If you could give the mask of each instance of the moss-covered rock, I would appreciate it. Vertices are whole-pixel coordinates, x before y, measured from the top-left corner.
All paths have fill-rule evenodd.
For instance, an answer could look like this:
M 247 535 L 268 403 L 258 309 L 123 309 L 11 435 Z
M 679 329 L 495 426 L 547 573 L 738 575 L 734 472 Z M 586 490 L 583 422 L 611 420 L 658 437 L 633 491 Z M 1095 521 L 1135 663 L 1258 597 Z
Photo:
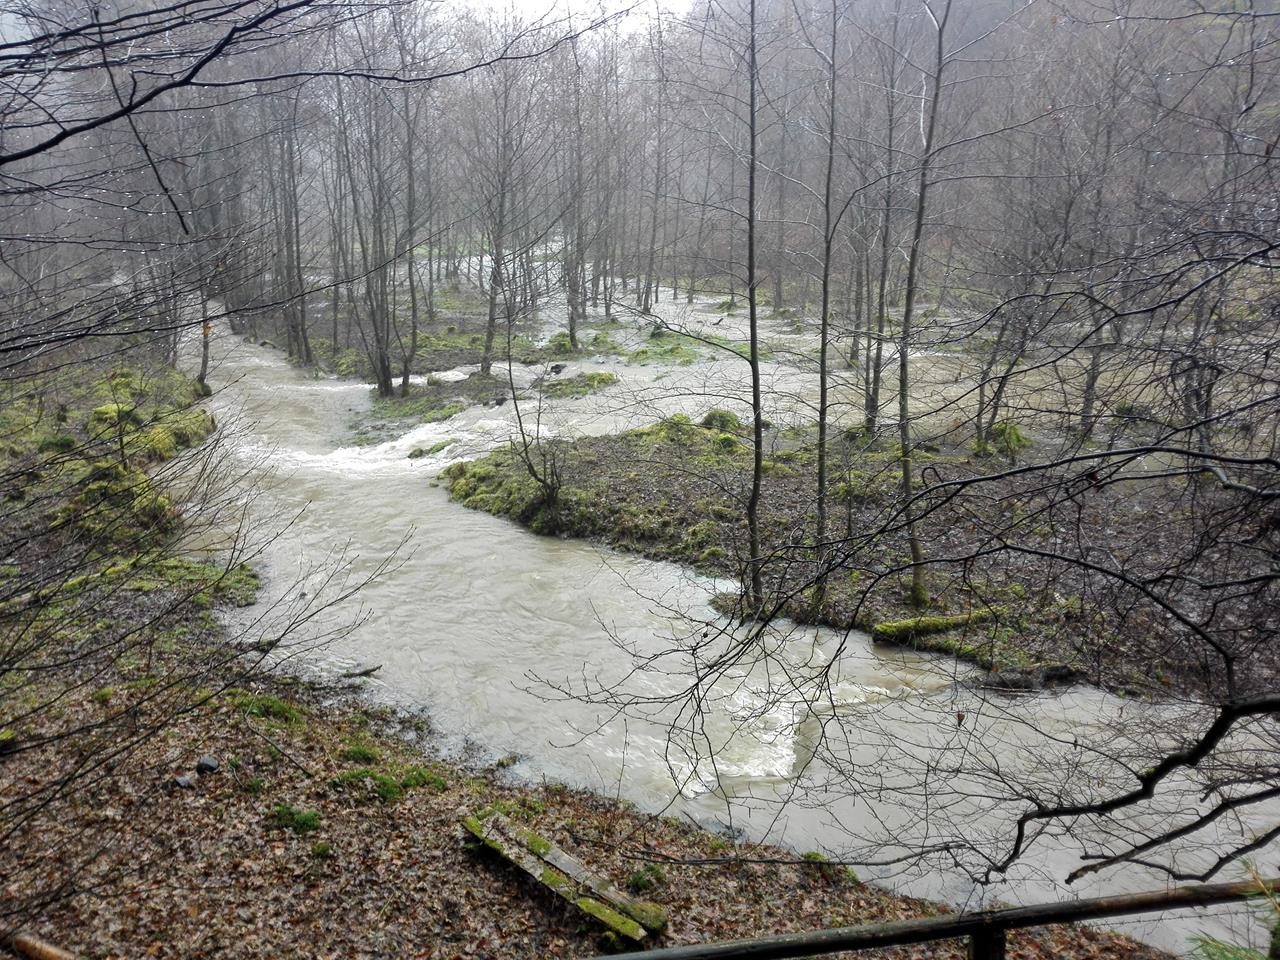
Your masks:
M 700 425 L 706 429 L 722 433 L 739 433 L 743 431 L 743 425 L 737 415 L 730 411 L 713 407 L 700 421 Z
M 142 422 L 142 415 L 134 404 L 113 401 L 97 407 L 92 411 L 91 419 L 94 423 L 105 427 L 119 429 L 139 426 Z

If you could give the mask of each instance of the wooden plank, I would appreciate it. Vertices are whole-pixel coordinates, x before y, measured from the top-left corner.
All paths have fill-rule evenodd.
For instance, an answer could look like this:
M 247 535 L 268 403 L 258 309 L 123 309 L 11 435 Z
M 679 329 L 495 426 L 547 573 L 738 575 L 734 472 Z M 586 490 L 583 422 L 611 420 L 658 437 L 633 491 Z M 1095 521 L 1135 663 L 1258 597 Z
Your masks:
M 76 955 L 47 942 L 36 936 L 25 932 L 16 932 L 10 940 L 10 947 L 17 954 L 30 960 L 78 960 Z
M 552 891 L 618 934 L 636 942 L 644 941 L 651 930 L 657 930 L 666 924 L 665 912 L 658 905 L 635 899 L 616 889 L 607 880 L 592 873 L 583 863 L 532 831 L 514 825 L 504 816 L 496 814 L 483 820 L 470 815 L 462 820 L 463 826 L 483 843 Z
M 666 927 L 667 917 L 662 907 L 649 901 L 639 900 L 616 888 L 604 878 L 591 872 L 582 862 L 553 844 L 541 858 L 569 876 L 586 889 L 654 932 L 658 932 Z

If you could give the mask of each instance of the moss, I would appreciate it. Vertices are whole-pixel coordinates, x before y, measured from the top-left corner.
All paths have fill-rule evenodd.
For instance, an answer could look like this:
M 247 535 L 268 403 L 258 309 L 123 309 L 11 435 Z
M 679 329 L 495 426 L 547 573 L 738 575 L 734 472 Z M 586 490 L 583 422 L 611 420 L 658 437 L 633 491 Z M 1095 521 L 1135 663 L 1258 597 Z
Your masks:
M 496 800 L 488 807 L 481 811 L 481 816 L 486 818 L 493 815 L 501 815 L 513 819 L 523 819 L 527 820 L 545 811 L 545 805 L 531 797 L 522 797 L 516 800 Z
M 361 767 L 341 773 L 330 782 L 337 787 L 348 787 L 359 784 L 367 784 L 379 801 L 386 803 L 393 803 L 401 799 L 405 791 L 429 785 L 434 789 L 441 790 L 447 788 L 447 782 L 439 773 L 420 766 L 407 766 L 387 772 L 369 767 Z
M 288 829 L 297 834 L 303 834 L 312 832 L 319 828 L 321 817 L 318 811 L 301 810 L 288 804 L 278 804 L 272 809 L 270 825 L 279 829 Z
M 589 342 L 592 351 L 599 353 L 618 354 L 625 353 L 625 349 L 616 341 L 603 332 L 596 332 Z
M 432 456 L 437 454 L 457 442 L 455 438 L 448 438 L 438 442 L 423 450 L 423 455 Z
M 700 357 L 700 353 L 692 345 L 697 342 L 681 335 L 655 331 L 656 336 L 652 336 L 647 344 L 633 352 L 628 359 L 630 363 L 639 364 L 658 362 L 677 365 L 690 365 Z
M 776 459 L 764 459 L 761 465 L 762 474 L 765 476 L 791 476 L 795 475 L 796 471 L 786 464 Z
M 838 864 L 832 863 L 828 857 L 817 851 L 809 851 L 802 854 L 801 858 L 804 862 L 816 865 L 823 876 L 830 880 L 838 881 L 852 885 L 859 885 L 860 882 L 853 870 Z
M 964 614 L 954 615 L 924 615 L 898 621 L 887 621 L 875 624 L 872 628 L 871 635 L 874 640 L 887 643 L 909 643 L 919 638 L 951 631 L 967 626 L 989 621 L 1003 613 L 999 608 L 992 607 L 975 610 Z
M 333 849 L 330 843 L 321 841 L 313 844 L 310 850 L 310 854 L 313 859 L 322 860 L 331 858 L 333 855 Z
M 554 890 L 559 891 L 573 888 L 575 885 L 569 877 L 554 867 L 547 866 L 543 869 L 540 879 L 544 885 Z
M 653 442 L 664 442 L 686 444 L 694 440 L 701 433 L 686 414 L 675 414 L 659 421 L 651 426 L 637 429 L 624 435 Z
M 539 857 L 544 856 L 551 851 L 553 845 L 543 837 L 529 830 L 521 830 L 517 832 L 521 841 L 530 852 Z
M 440 474 L 447 482 L 451 498 L 467 507 L 510 518 L 534 528 L 538 527 L 538 516 L 545 506 L 545 493 L 527 474 L 516 470 L 503 454 L 492 454 L 482 460 L 471 463 L 456 463 Z
M 406 396 L 373 397 L 368 418 L 356 422 L 353 426 L 358 433 L 368 433 L 370 442 L 387 438 L 385 431 L 373 428 L 382 421 L 430 423 L 443 421 L 460 413 L 470 405 L 489 402 L 498 396 L 507 396 L 510 387 L 504 379 L 496 376 L 473 373 L 465 379 L 445 382 L 429 376 L 425 383 L 414 383 Z
M 403 796 L 403 789 L 398 780 L 390 775 L 369 767 L 362 767 L 341 773 L 332 780 L 333 785 L 339 787 L 348 787 L 359 784 L 368 784 L 372 789 L 373 794 L 383 803 L 392 803 L 397 801 Z
M 562 331 L 553 335 L 548 342 L 547 347 L 552 354 L 558 356 L 565 356 L 573 354 L 575 351 L 572 341 L 568 332 Z
M 709 411 L 700 421 L 700 425 L 706 429 L 722 433 L 738 433 L 743 430 L 743 426 L 736 414 L 727 410 L 716 408 Z
M 542 387 L 545 394 L 552 397 L 566 397 L 583 396 L 614 385 L 618 382 L 618 377 L 610 372 L 590 372 L 580 374 L 560 380 L 555 380 L 547 383 Z
M 381 758 L 379 751 L 367 744 L 359 743 L 349 745 L 342 751 L 341 758 L 346 761 L 364 764 L 377 763 Z
M 234 708 L 250 717 L 270 719 L 290 725 L 300 724 L 304 717 L 303 709 L 271 694 L 258 694 L 232 687 L 226 694 L 227 702 Z
M 56 434 L 38 441 L 37 450 L 41 453 L 68 453 L 77 449 L 81 443 L 76 437 L 65 434 Z
M 642 940 L 646 932 L 636 921 L 619 913 L 600 901 L 590 897 L 580 897 L 575 900 L 575 904 L 582 910 L 597 919 L 616 932 L 636 941 Z
M 855 505 L 880 501 L 887 497 L 893 496 L 899 482 L 895 476 L 887 471 L 872 472 L 855 469 L 850 469 L 844 473 L 844 479 L 836 483 L 832 489 L 832 498 L 838 503 Z
M 647 930 L 651 932 L 658 933 L 664 930 L 668 923 L 668 916 L 666 910 L 658 904 L 648 901 L 638 901 L 627 905 L 627 913 Z
M 226 602 L 236 606 L 249 606 L 256 600 L 260 582 L 257 572 L 247 564 L 241 563 L 225 569 L 216 564 L 175 557 L 170 557 L 158 561 L 141 563 L 129 560 L 108 567 L 104 574 L 110 576 L 125 576 L 125 587 L 144 593 L 167 588 L 186 591 L 197 604 L 209 608 L 216 601 Z
M 1018 454 L 1032 445 L 1031 441 L 1015 422 L 1007 419 L 993 424 L 987 434 L 985 441 L 974 445 L 975 454 L 982 456 L 1001 455 L 1011 460 L 1015 459 Z
M 161 424 L 157 424 L 134 436 L 130 445 L 132 454 L 147 459 L 167 460 L 173 458 L 178 450 L 177 439 L 169 428 Z
M 733 454 L 743 449 L 743 445 L 737 437 L 729 433 L 721 433 L 714 439 L 713 443 L 716 450 L 720 452 Z
M 422 422 L 427 423 L 438 422 L 452 418 L 466 409 L 466 404 L 456 401 L 447 404 L 437 409 L 429 411 L 422 416 Z
M 195 445 L 210 435 L 215 429 L 214 421 L 209 412 L 196 408 L 179 411 L 164 418 L 163 423 L 175 440 L 180 448 Z
M 656 864 L 646 864 L 630 874 L 626 882 L 627 889 L 634 894 L 642 894 L 664 883 L 666 878 L 662 867 Z
M 92 411 L 91 421 L 100 427 L 106 427 L 118 429 L 132 428 L 141 425 L 142 417 L 136 406 L 113 401 L 97 407 Z
M 687 528 L 681 541 L 681 549 L 696 553 L 713 544 L 717 537 L 719 530 L 718 524 L 711 520 L 703 520 Z
M 323 363 L 329 364 L 334 372 L 342 377 L 367 379 L 372 377 L 372 368 L 367 356 L 362 350 L 348 347 L 335 349 L 332 339 L 311 337 L 311 344 L 314 356 Z
M 115 694 L 115 689 L 109 685 L 96 691 L 93 695 L 94 702 L 105 705 L 111 702 Z
M 702 551 L 696 556 L 695 560 L 696 566 L 713 567 L 721 565 L 726 559 L 728 555 L 722 547 L 712 546 Z
M 146 475 L 135 468 L 116 464 L 107 471 L 95 469 L 89 476 L 102 478 L 92 479 L 82 485 L 78 493 L 59 510 L 54 521 L 58 525 L 71 525 L 104 549 L 115 548 L 141 549 L 161 541 L 176 528 L 178 517 L 172 501 L 157 490 Z
M 401 768 L 398 773 L 399 783 L 403 789 L 411 789 L 428 786 L 436 790 L 443 790 L 447 788 L 447 781 L 437 770 L 415 765 L 411 765 Z

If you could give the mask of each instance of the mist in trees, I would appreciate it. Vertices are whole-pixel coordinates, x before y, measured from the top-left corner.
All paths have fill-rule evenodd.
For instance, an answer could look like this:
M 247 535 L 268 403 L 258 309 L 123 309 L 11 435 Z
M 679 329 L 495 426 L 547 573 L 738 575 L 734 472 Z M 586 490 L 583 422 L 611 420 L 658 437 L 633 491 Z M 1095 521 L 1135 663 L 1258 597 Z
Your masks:
M 45 408 L 47 378 L 137 355 L 168 370 L 186 345 L 203 343 L 200 392 L 208 393 L 211 327 L 277 346 L 306 371 L 365 376 L 380 399 L 413 396 L 425 349 L 479 349 L 473 374 L 516 409 L 520 466 L 534 483 L 546 532 L 572 534 L 571 451 L 543 434 L 542 397 L 523 396 L 513 368 L 536 344 L 539 311 L 564 308 L 563 357 L 590 356 L 601 319 L 659 338 L 686 334 L 741 371 L 734 397 L 748 457 L 717 481 L 737 511 L 727 618 L 703 624 L 636 668 L 689 677 L 679 693 L 656 703 L 624 687 L 558 686 L 563 694 L 669 719 L 672 741 L 696 742 L 703 708 L 730 668 L 765 671 L 782 662 L 769 632 L 783 619 L 850 629 L 893 623 L 913 643 L 932 627 L 1018 621 L 1024 680 L 1045 650 L 1070 651 L 1071 679 L 1178 704 L 1180 723 L 1161 740 L 1120 714 L 1098 718 L 1107 735 L 1087 749 L 1056 742 L 1055 767 L 1012 771 L 953 740 L 967 714 L 932 706 L 920 742 L 883 748 L 875 773 L 847 743 L 859 720 L 832 708 L 830 674 L 817 668 L 766 694 L 823 718 L 816 746 L 827 789 L 851 797 L 895 785 L 997 810 L 1007 830 L 966 837 L 963 814 L 904 825 L 900 856 L 930 857 L 988 882 L 1013 869 L 1031 846 L 1081 832 L 1075 877 L 1129 861 L 1182 878 L 1209 878 L 1280 837 L 1280 823 L 1234 832 L 1225 846 L 1186 865 L 1171 847 L 1280 796 L 1277 760 L 1278 304 L 1276 15 L 1267 4 L 1140 0 L 695 0 L 687 6 L 596 18 L 414 4 L 234 3 L 196 7 L 10 5 L 0 27 L 0 203 L 0 365 L 6 404 Z M 799 446 L 813 454 L 802 507 L 782 521 L 771 478 Z M 2 612 L 85 572 L 91 560 L 0 582 Z M 33 548 L 29 502 L 8 498 L 3 526 L 10 554 Z M 799 382 L 787 424 L 769 422 L 771 371 Z M 907 761 L 926 741 L 953 780 L 921 782 Z M 960 655 L 998 666 L 1009 638 L 994 627 Z M 4 466 L 14 490 L 48 468 L 47 450 Z M 32 643 L 11 644 L 0 668 L 19 676 L 40 659 Z M 1152 816 L 1177 815 L 1108 835 L 1108 818 L 1128 809 Z M 449 318 L 462 301 L 484 319 L 471 344 Z M 745 317 L 741 338 L 720 336 L 692 316 Z M 885 838 L 852 837 L 849 860 L 874 863 Z M 1014 722 L 997 708 L 987 729 Z

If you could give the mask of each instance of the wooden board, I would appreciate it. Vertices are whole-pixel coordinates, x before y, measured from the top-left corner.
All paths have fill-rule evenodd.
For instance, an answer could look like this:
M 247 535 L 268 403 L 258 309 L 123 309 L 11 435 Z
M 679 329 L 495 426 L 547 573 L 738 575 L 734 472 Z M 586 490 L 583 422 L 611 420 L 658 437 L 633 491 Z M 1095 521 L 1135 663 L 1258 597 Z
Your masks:
M 494 814 L 484 819 L 474 816 L 464 817 L 463 827 L 483 843 L 552 891 L 621 936 L 640 942 L 652 931 L 662 930 L 666 923 L 665 911 L 659 905 L 634 898 L 616 888 L 606 879 L 594 873 L 578 859 L 531 831 L 513 824 L 505 816 Z

